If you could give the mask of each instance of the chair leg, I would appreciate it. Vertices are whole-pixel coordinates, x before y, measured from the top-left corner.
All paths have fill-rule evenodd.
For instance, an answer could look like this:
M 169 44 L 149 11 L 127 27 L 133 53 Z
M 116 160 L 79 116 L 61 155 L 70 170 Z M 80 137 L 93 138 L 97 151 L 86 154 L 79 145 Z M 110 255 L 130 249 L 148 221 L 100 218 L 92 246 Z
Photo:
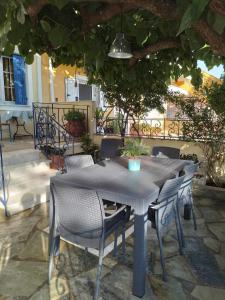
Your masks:
M 182 239 L 181 235 L 182 237 L 181 230 L 182 232 L 181 225 L 181 221 L 179 224 L 179 215 L 176 211 L 176 207 L 175 210 L 175 221 L 177 233 L 178 242 L 179 246 L 179 251 L 182 256 L 183 254 L 183 250 L 182 245 L 183 247 Z
M 122 229 L 122 250 L 123 260 L 125 260 L 126 250 L 125 235 L 126 230 L 126 226 L 127 225 L 123 224 Z
M 101 243 L 99 253 L 99 260 L 97 272 L 96 281 L 96 287 L 94 300 L 98 300 L 99 296 L 100 288 L 100 281 L 102 269 L 103 260 L 104 252 L 104 244 L 102 240 Z
M 176 214 L 178 222 L 179 229 L 180 231 L 180 235 L 182 246 L 183 247 L 185 247 L 185 240 L 183 231 L 183 227 L 181 221 L 179 206 L 177 203 L 176 208 Z
M 163 252 L 162 238 L 157 228 L 156 230 L 158 239 L 160 250 L 160 260 L 163 273 L 162 278 L 163 276 L 163 281 L 167 281 L 167 277 L 166 273 L 165 264 Z
M 118 252 L 117 242 L 118 238 L 118 228 L 115 229 L 115 234 L 114 245 L 113 256 L 117 256 Z
M 58 256 L 60 254 L 59 250 L 60 240 L 60 236 L 55 237 L 57 238 L 50 237 L 49 246 L 49 262 L 48 279 L 50 284 L 52 272 L 54 264 L 53 258 L 55 257 L 53 256 Z
M 193 216 L 194 229 L 197 230 L 197 226 L 196 217 L 194 209 L 193 203 L 191 204 L 192 218 Z
M 9 138 L 11 143 L 13 141 L 12 136 L 11 129 L 11 125 L 9 123 Z

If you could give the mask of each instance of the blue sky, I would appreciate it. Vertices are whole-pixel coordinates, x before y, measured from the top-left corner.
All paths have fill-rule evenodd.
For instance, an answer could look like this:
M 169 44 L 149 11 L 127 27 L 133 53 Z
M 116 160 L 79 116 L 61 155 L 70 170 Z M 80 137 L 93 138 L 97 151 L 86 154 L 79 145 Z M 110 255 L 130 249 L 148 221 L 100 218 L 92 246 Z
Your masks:
M 199 67 L 204 71 L 210 74 L 211 75 L 216 76 L 214 77 L 220 78 L 222 74 L 223 76 L 224 74 L 224 69 L 222 65 L 213 67 L 211 70 L 208 70 L 208 69 L 203 61 L 198 61 L 198 67 Z

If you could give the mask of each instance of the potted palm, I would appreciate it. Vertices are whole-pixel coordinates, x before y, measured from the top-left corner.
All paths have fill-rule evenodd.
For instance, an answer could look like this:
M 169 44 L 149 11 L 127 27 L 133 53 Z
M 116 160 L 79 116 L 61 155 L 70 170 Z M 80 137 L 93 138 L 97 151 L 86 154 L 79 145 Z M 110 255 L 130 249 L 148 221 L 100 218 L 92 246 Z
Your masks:
M 145 148 L 138 139 L 129 139 L 126 143 L 126 144 L 122 150 L 122 156 L 128 157 L 128 167 L 129 171 L 140 171 L 141 162 L 140 157 L 142 155 L 146 155 L 147 153 L 146 149 Z
M 72 135 L 74 137 L 81 137 L 85 132 L 85 125 L 84 121 L 85 119 L 85 115 L 84 113 L 74 109 L 72 109 L 67 112 L 64 117 L 67 122 L 65 126 L 66 129 L 68 133 Z

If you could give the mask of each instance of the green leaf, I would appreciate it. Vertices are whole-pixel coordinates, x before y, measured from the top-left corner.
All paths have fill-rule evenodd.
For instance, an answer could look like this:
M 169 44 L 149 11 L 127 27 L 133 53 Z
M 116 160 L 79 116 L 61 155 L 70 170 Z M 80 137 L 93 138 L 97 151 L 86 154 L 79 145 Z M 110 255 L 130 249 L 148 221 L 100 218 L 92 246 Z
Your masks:
M 192 2 L 187 8 L 182 18 L 181 22 L 177 35 L 178 35 L 191 26 L 192 22 L 193 22 L 199 19 L 206 7 L 209 1 L 210 0 L 193 0 Z
M 54 5 L 60 10 L 69 3 L 70 0 L 51 0 L 50 2 Z
M 45 32 L 50 32 L 51 31 L 51 27 L 49 23 L 48 22 L 44 20 L 40 20 L 41 27 L 42 27 Z
M 17 12 L 17 19 L 18 23 L 23 24 L 25 23 L 25 10 L 23 4 L 22 6 L 22 2 L 20 6 L 20 7 Z
M 225 16 L 220 15 L 216 15 L 215 21 L 213 25 L 213 29 L 219 34 L 222 34 L 224 30 L 225 26 Z
M 104 63 L 104 61 L 102 57 L 98 55 L 96 58 L 96 70 L 98 71 L 103 67 Z
M 25 58 L 25 63 L 29 65 L 33 63 L 34 59 L 34 55 L 31 51 Z
M 3 25 L 3 26 L 0 27 L 0 38 L 4 35 L 8 34 L 9 30 L 10 32 L 11 26 L 11 22 L 7 20 Z
M 178 31 L 177 36 L 181 33 L 186 29 L 189 27 L 190 27 L 192 19 L 192 8 L 190 4 L 185 12 L 182 18 L 180 26 Z
M 5 54 L 3 55 L 9 56 L 13 54 L 14 52 L 15 46 L 12 44 L 8 42 L 5 47 L 3 53 Z
M 50 42 L 51 42 L 54 48 L 58 48 L 60 46 L 66 43 L 68 38 L 68 30 L 64 27 L 60 25 L 58 25 L 52 29 L 48 34 Z
M 209 0 L 193 0 L 192 3 L 192 21 L 194 21 L 198 20 L 200 16 L 201 16 L 209 2 Z

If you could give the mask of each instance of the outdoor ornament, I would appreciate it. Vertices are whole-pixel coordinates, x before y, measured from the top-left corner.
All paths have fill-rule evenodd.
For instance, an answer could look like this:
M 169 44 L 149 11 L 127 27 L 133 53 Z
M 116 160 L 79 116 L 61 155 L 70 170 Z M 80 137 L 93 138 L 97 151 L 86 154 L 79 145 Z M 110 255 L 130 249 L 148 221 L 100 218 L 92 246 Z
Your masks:
M 116 36 L 110 48 L 110 50 L 108 54 L 109 57 L 120 59 L 128 59 L 132 57 L 133 56 L 131 52 L 130 43 L 126 40 L 125 35 L 123 32 L 123 24 L 122 7 L 121 10 L 121 32 L 116 34 Z
M 121 59 L 128 59 L 132 57 L 134 55 L 132 55 L 129 42 L 125 39 L 125 37 L 124 33 L 118 33 L 117 32 L 116 37 L 111 46 L 110 51 L 108 54 L 109 57 Z

